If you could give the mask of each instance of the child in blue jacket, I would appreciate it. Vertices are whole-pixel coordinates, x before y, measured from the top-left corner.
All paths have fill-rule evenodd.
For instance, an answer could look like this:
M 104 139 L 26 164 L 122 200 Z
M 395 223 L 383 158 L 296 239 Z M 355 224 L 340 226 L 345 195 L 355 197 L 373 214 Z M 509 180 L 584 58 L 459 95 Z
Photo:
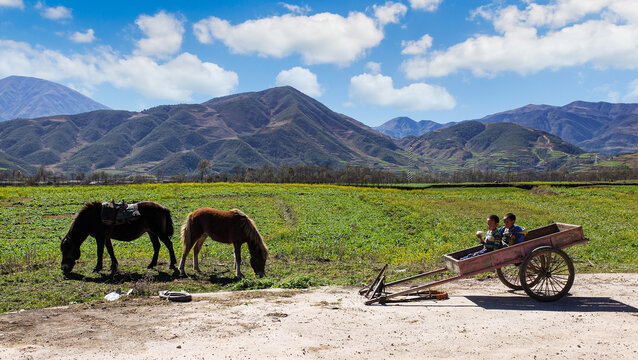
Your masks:
M 526 234 L 527 234 L 527 230 L 519 226 L 514 224 L 516 220 L 516 216 L 512 213 L 509 213 L 505 215 L 503 220 L 504 226 L 499 229 L 499 233 L 503 234 L 502 242 L 507 245 L 511 246 L 523 242 Z

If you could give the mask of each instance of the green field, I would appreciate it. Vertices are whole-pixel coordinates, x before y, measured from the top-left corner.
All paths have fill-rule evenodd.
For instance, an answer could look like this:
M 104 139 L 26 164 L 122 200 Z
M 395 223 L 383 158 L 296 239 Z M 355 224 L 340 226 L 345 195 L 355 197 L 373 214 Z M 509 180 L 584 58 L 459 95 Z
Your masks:
M 304 287 L 310 285 L 346 284 L 357 285 L 366 282 L 383 263 L 389 262 L 392 269 L 407 269 L 393 276 L 404 276 L 440 266 L 443 254 L 477 244 L 474 231 L 484 228 L 485 217 L 493 213 L 500 216 L 509 211 L 517 214 L 519 224 L 527 228 L 539 227 L 556 221 L 582 225 L 591 242 L 566 250 L 574 260 L 577 272 L 637 271 L 638 267 L 638 186 L 599 186 L 572 188 L 556 187 L 542 193 L 515 188 L 453 188 L 416 190 L 412 191 L 331 186 L 249 184 L 166 184 L 151 185 L 61 187 L 0 187 L 0 285 L 3 291 L 0 301 L 0 312 L 59 305 L 101 299 L 105 294 L 120 288 L 125 291 L 132 287 L 138 295 L 150 295 L 165 289 L 197 292 L 273 286 L 286 287 Z M 248 279 L 241 281 L 234 280 L 232 246 L 207 241 L 202 251 L 201 275 L 192 271 L 192 255 L 187 262 L 188 278 L 181 278 L 168 269 L 168 254 L 163 244 L 158 266 L 151 270 L 146 269 L 152 254 L 152 247 L 147 235 L 131 243 L 113 241 L 121 272 L 111 279 L 109 272 L 110 260 L 105 256 L 103 273 L 92 273 L 95 262 L 95 242 L 91 237 L 82 245 L 82 255 L 71 276 L 65 279 L 60 270 L 60 238 L 66 233 L 75 213 L 87 201 L 106 201 L 112 198 L 132 201 L 149 200 L 158 202 L 171 209 L 176 231 L 173 239 L 178 259 L 182 255 L 178 231 L 187 213 L 201 207 L 213 207 L 221 209 L 239 208 L 254 219 L 270 250 L 265 279 L 256 281 L 248 263 L 249 252 L 244 246 L 242 270 Z

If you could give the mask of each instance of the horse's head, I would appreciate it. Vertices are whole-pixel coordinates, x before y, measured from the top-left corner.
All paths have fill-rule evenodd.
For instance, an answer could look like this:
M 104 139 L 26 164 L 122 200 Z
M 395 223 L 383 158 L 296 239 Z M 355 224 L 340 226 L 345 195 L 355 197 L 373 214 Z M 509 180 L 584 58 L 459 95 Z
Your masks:
M 252 267 L 254 271 L 256 276 L 261 278 L 261 277 L 265 276 L 265 265 L 266 261 L 260 257 L 256 257 L 252 256 L 250 260 L 251 267 Z
M 254 271 L 256 276 L 261 278 L 265 276 L 265 266 L 268 255 L 268 251 L 264 243 L 264 247 L 257 247 L 259 250 L 251 254 L 250 262 L 251 266 Z
M 66 274 L 71 272 L 76 262 L 80 257 L 81 253 L 80 250 L 80 246 L 75 245 L 68 234 L 62 238 L 60 248 L 62 253 L 61 270 Z
M 66 234 L 61 240 L 60 248 L 62 253 L 61 269 L 66 274 L 71 272 L 76 262 L 80 257 L 80 247 L 85 240 L 89 235 L 89 228 L 91 225 L 91 219 L 95 218 L 99 219 L 99 211 L 101 208 L 101 203 L 97 202 L 86 203 L 82 209 L 76 214 L 68 232 Z

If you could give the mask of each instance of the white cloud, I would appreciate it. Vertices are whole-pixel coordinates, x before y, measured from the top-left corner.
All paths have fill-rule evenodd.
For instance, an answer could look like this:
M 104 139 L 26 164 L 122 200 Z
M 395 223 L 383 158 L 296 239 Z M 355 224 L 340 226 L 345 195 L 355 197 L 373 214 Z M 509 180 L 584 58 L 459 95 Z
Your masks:
M 623 98 L 624 101 L 633 102 L 638 102 L 638 79 L 634 79 L 629 85 L 629 91 Z
M 242 54 L 258 54 L 259 56 L 280 58 L 299 53 L 306 64 L 332 63 L 342 65 L 347 65 L 363 55 L 367 49 L 377 46 L 383 38 L 383 33 L 374 20 L 359 12 L 352 12 L 346 17 L 330 13 L 322 13 L 309 16 L 297 16 L 289 14 L 254 20 L 249 20 L 237 25 L 231 25 L 228 21 L 215 17 L 210 17 L 197 22 L 194 26 L 194 32 L 200 42 L 205 43 L 211 43 L 215 40 L 221 41 L 230 48 L 233 53 Z
M 402 88 L 394 88 L 393 81 L 391 77 L 378 74 L 369 74 L 365 73 L 351 78 L 350 83 L 350 97 L 362 103 L 384 106 L 389 106 L 406 111 L 422 111 L 427 110 L 450 109 L 454 108 L 456 104 L 455 100 L 443 87 L 422 83 L 414 83 Z
M 435 11 L 443 0 L 409 0 L 409 1 L 411 8 L 415 9 L 416 10 Z
M 0 7 L 13 7 L 17 8 L 24 9 L 24 5 L 23 0 L 0 0 Z
M 320 97 L 322 93 L 321 87 L 317 80 L 317 76 L 308 69 L 296 66 L 289 70 L 280 71 L 276 78 L 276 86 L 284 86 L 289 85 L 306 94 L 313 97 Z
M 381 72 L 381 63 L 371 61 L 367 63 L 366 64 L 365 68 L 371 73 L 373 74 L 377 74 Z
M 41 15 L 45 18 L 52 20 L 59 21 L 73 18 L 72 17 L 72 10 L 63 6 L 51 7 L 47 7 L 40 2 L 36 6 L 37 9 L 41 9 Z
M 89 89 L 103 83 L 109 83 L 118 88 L 135 90 L 150 98 L 177 101 L 189 101 L 194 93 L 207 95 L 212 97 L 230 94 L 237 86 L 238 78 L 236 73 L 225 70 L 213 63 L 203 62 L 195 55 L 184 53 L 164 63 L 159 63 L 149 57 L 139 56 L 121 56 L 109 48 L 102 48 L 91 54 L 83 55 L 76 54 L 68 56 L 54 50 L 32 47 L 26 43 L 0 39 L 0 77 L 15 75 L 32 76 L 54 81 L 71 81 L 82 87 Z
M 382 6 L 377 5 L 373 5 L 374 15 L 377 20 L 381 26 L 385 25 L 389 23 L 398 23 L 400 17 L 404 16 L 407 11 L 407 7 L 401 3 L 396 3 L 388 1 Z
M 151 98 L 175 100 L 190 100 L 193 92 L 217 96 L 229 94 L 237 86 L 238 80 L 237 75 L 233 72 L 226 71 L 216 64 L 203 62 L 196 56 L 189 53 L 184 53 L 163 64 L 159 64 L 147 57 L 137 56 L 121 59 L 116 62 L 109 63 L 104 66 L 105 71 L 110 77 L 113 84 L 117 87 L 134 89 Z
M 405 55 L 416 55 L 425 54 L 432 45 L 433 40 L 431 36 L 425 33 L 419 40 L 415 41 L 402 41 L 401 45 L 403 49 L 401 53 Z
M 165 58 L 177 52 L 181 47 L 184 28 L 181 22 L 174 15 L 161 11 L 153 16 L 143 15 L 139 16 L 135 21 L 139 28 L 146 36 L 146 38 L 140 39 L 137 43 L 136 55 L 147 56 L 156 56 L 160 58 Z
M 305 14 L 309 13 L 312 9 L 307 5 L 303 6 L 293 5 L 281 2 L 279 4 L 287 9 L 291 12 L 297 14 Z
M 94 35 L 94 31 L 93 29 L 89 29 L 84 33 L 80 32 L 76 32 L 70 35 L 69 37 L 71 41 L 78 43 L 90 43 L 94 41 L 96 39 Z
M 598 68 L 638 69 L 638 8 L 633 0 L 557 0 L 548 5 L 540 5 L 530 2 L 525 9 L 518 9 L 515 5 L 503 8 L 481 7 L 473 14 L 491 21 L 498 35 L 476 35 L 443 51 L 431 52 L 429 56 L 420 56 L 406 61 L 401 65 L 408 78 L 415 79 L 431 77 L 445 76 L 463 69 L 469 70 L 476 76 L 491 76 L 501 72 L 516 72 L 524 75 L 547 69 L 554 70 L 565 67 L 588 65 Z

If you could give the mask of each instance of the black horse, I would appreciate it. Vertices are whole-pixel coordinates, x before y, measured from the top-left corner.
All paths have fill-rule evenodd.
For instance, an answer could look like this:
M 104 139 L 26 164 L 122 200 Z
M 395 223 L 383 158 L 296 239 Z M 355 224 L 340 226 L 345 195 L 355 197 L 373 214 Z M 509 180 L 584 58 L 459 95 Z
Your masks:
M 62 254 L 61 270 L 66 274 L 72 271 L 76 261 L 80 258 L 80 246 L 89 235 L 95 238 L 97 243 L 97 263 L 93 271 L 98 272 L 102 269 L 104 246 L 106 247 L 111 259 L 111 273 L 118 272 L 118 263 L 115 257 L 111 240 L 130 241 L 137 239 L 147 232 L 153 245 L 154 252 L 152 260 L 148 268 L 154 267 L 157 263 L 160 246 L 159 238 L 165 244 L 170 254 L 170 268 L 175 269 L 176 260 L 171 239 L 174 232 L 173 224 L 169 210 L 159 204 L 152 202 L 137 202 L 140 217 L 129 223 L 109 226 L 102 223 L 101 215 L 102 203 L 98 202 L 87 203 L 76 215 L 67 234 L 62 238 L 60 247 Z

